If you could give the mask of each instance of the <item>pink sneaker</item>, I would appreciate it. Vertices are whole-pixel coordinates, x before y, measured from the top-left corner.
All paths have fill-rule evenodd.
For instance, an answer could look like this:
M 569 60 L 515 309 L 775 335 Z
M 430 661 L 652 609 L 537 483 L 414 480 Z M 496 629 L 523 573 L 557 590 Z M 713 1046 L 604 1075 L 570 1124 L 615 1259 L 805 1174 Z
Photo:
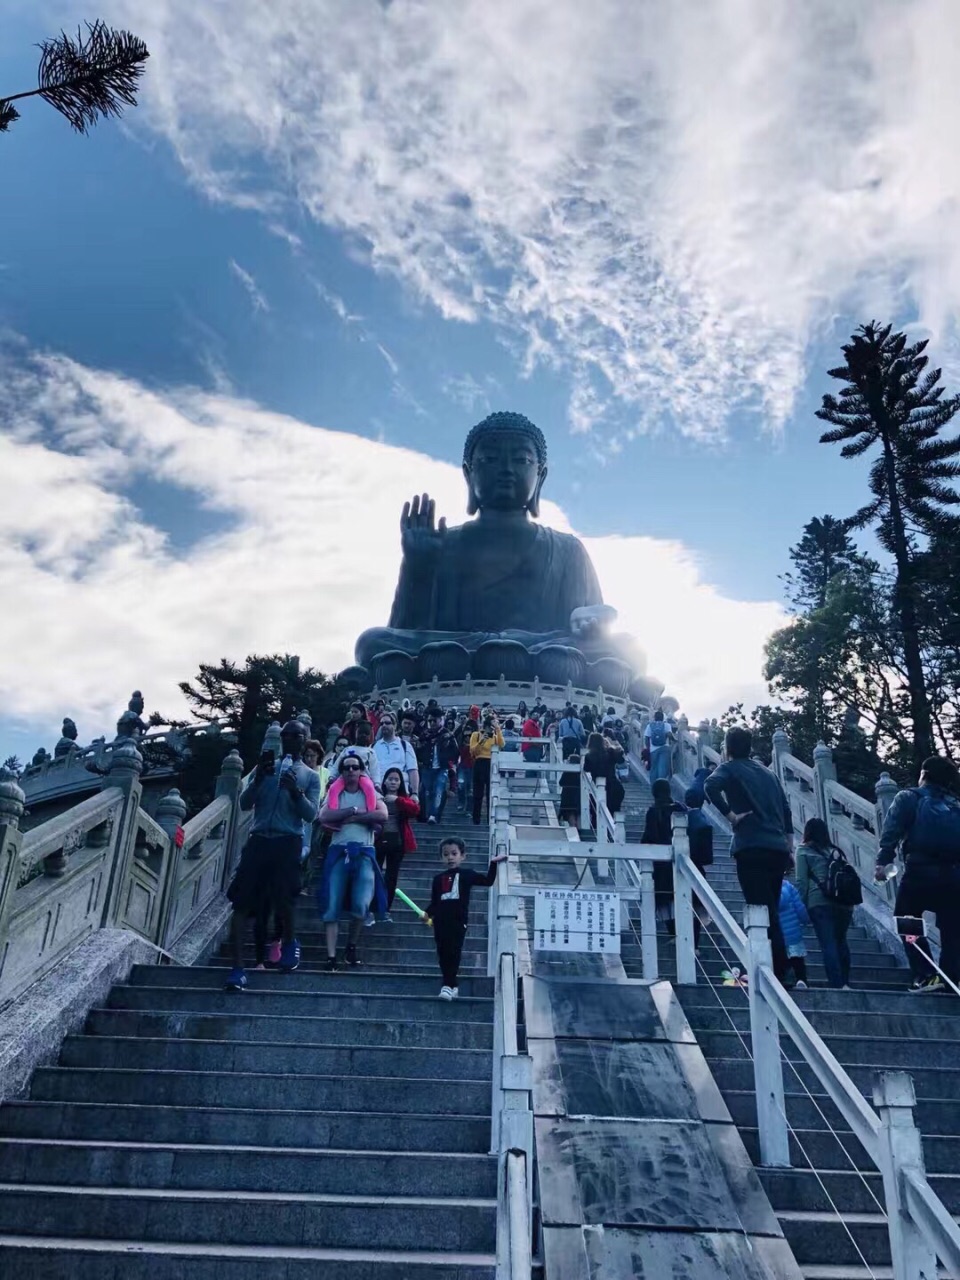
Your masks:
M 278 967 L 280 962 L 281 954 L 281 940 L 278 939 L 268 944 L 266 954 L 266 965 L 269 967 Z

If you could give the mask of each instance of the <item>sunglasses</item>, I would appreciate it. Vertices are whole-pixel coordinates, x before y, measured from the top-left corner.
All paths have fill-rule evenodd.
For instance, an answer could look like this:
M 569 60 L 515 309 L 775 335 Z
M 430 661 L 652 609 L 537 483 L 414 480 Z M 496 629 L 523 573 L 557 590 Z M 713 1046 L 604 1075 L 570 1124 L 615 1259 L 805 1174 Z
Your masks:
M 341 772 L 361 772 L 361 766 L 353 764 L 345 764 L 341 766 Z

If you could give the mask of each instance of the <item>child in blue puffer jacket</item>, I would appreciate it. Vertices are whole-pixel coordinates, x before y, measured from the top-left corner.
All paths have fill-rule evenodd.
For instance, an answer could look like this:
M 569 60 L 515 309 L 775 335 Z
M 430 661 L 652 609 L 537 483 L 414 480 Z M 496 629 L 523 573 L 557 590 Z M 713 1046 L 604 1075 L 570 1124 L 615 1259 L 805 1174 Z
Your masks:
M 789 964 L 785 984 L 804 991 L 808 988 L 806 977 L 804 928 L 811 923 L 807 910 L 795 886 L 791 881 L 784 879 L 782 886 L 779 907 L 779 919 L 786 946 Z

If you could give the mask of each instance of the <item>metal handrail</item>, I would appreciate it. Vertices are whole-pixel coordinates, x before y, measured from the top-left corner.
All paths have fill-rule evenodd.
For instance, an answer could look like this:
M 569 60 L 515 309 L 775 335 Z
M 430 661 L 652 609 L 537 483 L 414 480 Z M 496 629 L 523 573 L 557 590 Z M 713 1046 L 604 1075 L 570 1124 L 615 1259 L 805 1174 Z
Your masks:
M 532 1263 L 531 1235 L 527 1212 L 528 1196 L 528 1171 L 526 1165 L 526 1153 L 519 1150 L 507 1151 L 505 1165 L 508 1235 L 508 1247 L 509 1269 L 503 1280 L 527 1280 L 531 1273 Z
M 926 1238 L 946 1268 L 956 1276 L 960 1276 L 960 1229 L 924 1176 L 917 1170 L 907 1169 L 902 1172 L 902 1192 L 904 1205 L 911 1219 Z

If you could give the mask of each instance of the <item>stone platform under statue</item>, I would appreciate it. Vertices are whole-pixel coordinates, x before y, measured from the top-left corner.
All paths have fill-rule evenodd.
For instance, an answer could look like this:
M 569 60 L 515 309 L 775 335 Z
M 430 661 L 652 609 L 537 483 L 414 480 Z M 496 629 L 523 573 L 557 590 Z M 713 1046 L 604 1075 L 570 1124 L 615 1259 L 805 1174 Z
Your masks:
M 610 633 L 617 611 L 604 603 L 593 564 L 579 539 L 535 523 L 547 467 L 546 441 L 537 427 L 520 414 L 496 412 L 471 429 L 464 447 L 463 470 L 468 492 L 468 514 L 477 518 L 450 529 L 436 517 L 435 504 L 425 493 L 404 505 L 401 521 L 403 558 L 389 626 L 364 631 L 356 645 L 356 666 L 341 674 L 363 690 L 397 688 L 403 683 L 490 681 L 575 688 L 652 705 L 661 694 L 663 685 L 647 676 L 645 656 L 631 637 Z

